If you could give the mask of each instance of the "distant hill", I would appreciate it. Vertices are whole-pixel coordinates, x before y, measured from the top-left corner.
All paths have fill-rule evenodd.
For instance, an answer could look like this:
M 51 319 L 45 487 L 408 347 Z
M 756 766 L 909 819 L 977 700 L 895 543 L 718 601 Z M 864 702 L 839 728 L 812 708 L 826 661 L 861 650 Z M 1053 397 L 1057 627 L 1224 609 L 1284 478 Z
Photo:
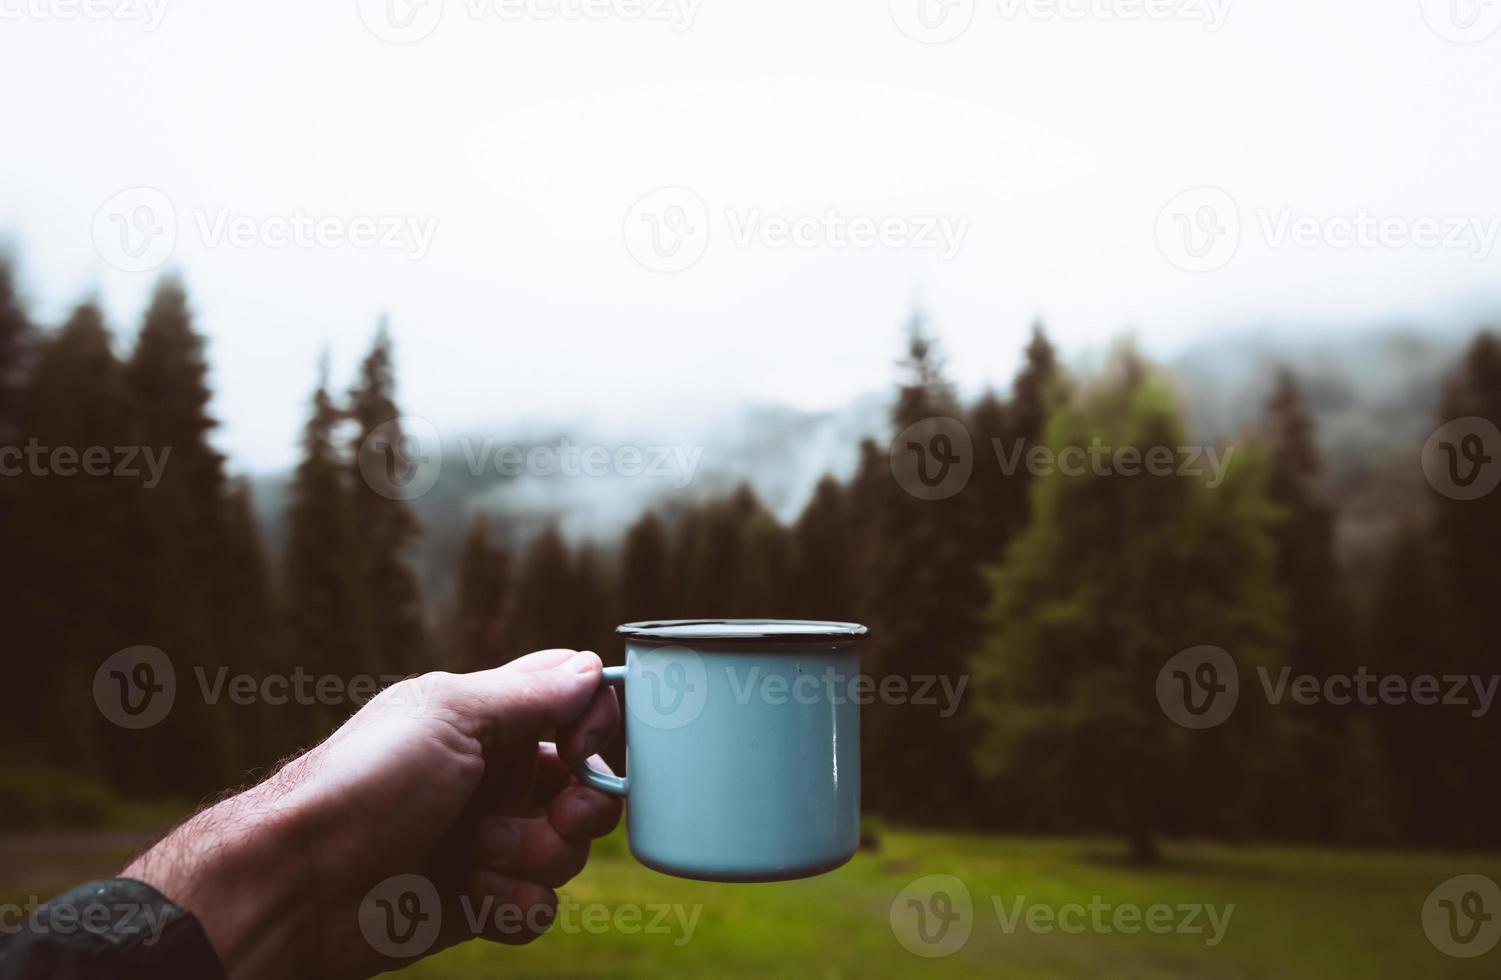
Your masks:
M 783 522 L 794 521 L 824 473 L 845 479 L 853 473 L 863 437 L 887 438 L 888 394 L 865 395 L 834 411 L 810 412 L 779 405 L 754 405 L 702 423 L 686 420 L 673 438 L 645 433 L 628 440 L 601 434 L 586 424 L 535 426 L 531 434 L 470 435 L 445 444 L 444 466 L 436 487 L 412 503 L 426 530 L 417 558 L 428 593 L 439 599 L 448 593 L 462 537 L 475 513 L 492 514 L 498 534 L 517 548 L 539 529 L 554 523 L 573 541 L 588 540 L 613 549 L 624 529 L 648 508 L 669 510 L 721 494 L 744 481 Z M 1169 361 L 1196 439 L 1223 443 L 1236 440 L 1258 424 L 1276 364 L 1291 363 L 1302 386 L 1327 456 L 1329 493 L 1342 507 L 1341 539 L 1346 555 L 1360 555 L 1402 516 L 1421 506 L 1424 490 L 1417 460 L 1422 444 L 1434 427 L 1443 376 L 1453 369 L 1470 334 L 1375 331 L 1244 333 L 1200 342 Z M 556 448 L 563 445 L 641 448 L 646 460 L 670 463 L 662 476 L 502 476 L 493 468 L 493 453 L 503 446 Z M 270 549 L 280 551 L 290 474 L 277 474 L 253 480 L 256 506 Z M 674 454 L 661 460 L 663 445 Z

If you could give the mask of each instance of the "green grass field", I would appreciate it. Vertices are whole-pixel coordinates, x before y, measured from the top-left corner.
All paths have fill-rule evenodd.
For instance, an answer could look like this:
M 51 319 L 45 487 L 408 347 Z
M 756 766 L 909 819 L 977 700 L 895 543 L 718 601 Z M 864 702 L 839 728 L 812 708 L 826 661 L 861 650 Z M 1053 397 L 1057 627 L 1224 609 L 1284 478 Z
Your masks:
M 1491 856 L 1344 852 L 1321 849 L 1185 844 L 1167 847 L 1165 867 L 1147 872 L 1120 863 L 1118 846 L 1106 841 L 1046 840 L 889 832 L 878 854 L 863 854 L 837 872 L 805 881 L 763 885 L 720 885 L 677 880 L 645 869 L 629 858 L 619 834 L 601 843 L 586 874 L 563 890 L 565 908 L 551 935 L 524 949 L 470 942 L 405 971 L 413 978 L 701 976 L 893 977 L 927 975 L 1049 977 L 1494 977 L 1501 974 L 1501 947 L 1467 961 L 1442 954 L 1426 938 L 1420 916 L 1425 899 L 1436 885 L 1455 875 L 1478 872 L 1501 882 L 1501 859 Z M 0 842 L 0 898 L 23 901 L 29 893 L 49 894 L 81 879 L 110 873 L 133 845 L 127 836 L 92 833 L 69 844 L 65 835 Z M 971 894 L 973 913 L 968 941 L 946 958 L 921 958 L 900 945 L 892 924 L 892 903 L 911 882 L 933 873 L 957 876 Z M 1107 926 L 1114 908 L 1213 904 L 1223 917 L 1222 941 L 1211 947 L 1207 918 L 1198 916 L 1203 933 L 1098 933 L 1085 918 L 1067 920 L 1086 931 L 1072 934 L 1027 929 L 1025 910 L 1036 905 L 1058 913 L 1071 902 L 1086 906 L 1097 897 Z M 1008 933 L 994 910 L 997 898 L 1008 915 L 1021 904 L 1023 919 Z

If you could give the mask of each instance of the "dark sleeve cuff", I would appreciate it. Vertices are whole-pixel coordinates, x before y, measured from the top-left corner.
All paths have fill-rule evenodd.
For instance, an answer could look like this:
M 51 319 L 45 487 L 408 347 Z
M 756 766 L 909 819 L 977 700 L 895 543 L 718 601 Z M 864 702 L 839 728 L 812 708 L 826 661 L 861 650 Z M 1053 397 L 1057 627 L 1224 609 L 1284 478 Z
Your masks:
M 34 909 L 25 910 L 23 919 L 0 920 L 0 980 L 179 980 L 224 980 L 225 974 L 197 918 L 142 882 L 122 878 L 84 884 Z

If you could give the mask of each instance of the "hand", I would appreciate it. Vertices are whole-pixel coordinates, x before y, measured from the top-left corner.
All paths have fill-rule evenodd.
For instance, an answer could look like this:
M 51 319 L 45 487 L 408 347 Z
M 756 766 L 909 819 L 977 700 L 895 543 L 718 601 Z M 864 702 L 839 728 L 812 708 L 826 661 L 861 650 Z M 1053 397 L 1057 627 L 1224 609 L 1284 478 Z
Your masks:
M 473 937 L 513 944 L 528 942 L 549 927 L 558 901 L 553 891 L 583 869 L 591 840 L 610 831 L 620 819 L 621 801 L 578 784 L 565 760 L 588 758 L 611 738 L 621 719 L 614 691 L 600 685 L 601 662 L 594 653 L 548 649 L 481 673 L 423 675 L 387 688 L 319 746 L 292 761 L 262 784 L 198 814 L 127 868 L 123 875 L 143 880 L 198 917 L 230 977 L 367 977 Z M 420 875 L 435 891 L 440 909 L 422 908 L 419 920 L 441 919 L 434 941 L 391 958 L 389 944 L 371 941 L 370 930 L 396 899 L 371 890 L 397 875 Z M 538 739 L 557 728 L 560 749 Z

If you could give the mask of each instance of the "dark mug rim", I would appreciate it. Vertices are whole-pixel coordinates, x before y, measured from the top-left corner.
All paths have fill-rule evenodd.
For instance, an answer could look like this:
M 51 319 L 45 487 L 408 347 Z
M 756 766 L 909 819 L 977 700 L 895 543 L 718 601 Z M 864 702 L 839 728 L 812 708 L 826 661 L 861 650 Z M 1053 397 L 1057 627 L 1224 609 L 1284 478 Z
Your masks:
M 851 640 L 868 634 L 867 627 L 858 623 L 834 621 L 756 618 L 734 618 L 730 619 L 693 619 L 642 621 L 623 624 L 616 628 L 617 633 L 627 638 L 679 643 L 693 641 L 716 640 L 727 641 L 794 642 Z

